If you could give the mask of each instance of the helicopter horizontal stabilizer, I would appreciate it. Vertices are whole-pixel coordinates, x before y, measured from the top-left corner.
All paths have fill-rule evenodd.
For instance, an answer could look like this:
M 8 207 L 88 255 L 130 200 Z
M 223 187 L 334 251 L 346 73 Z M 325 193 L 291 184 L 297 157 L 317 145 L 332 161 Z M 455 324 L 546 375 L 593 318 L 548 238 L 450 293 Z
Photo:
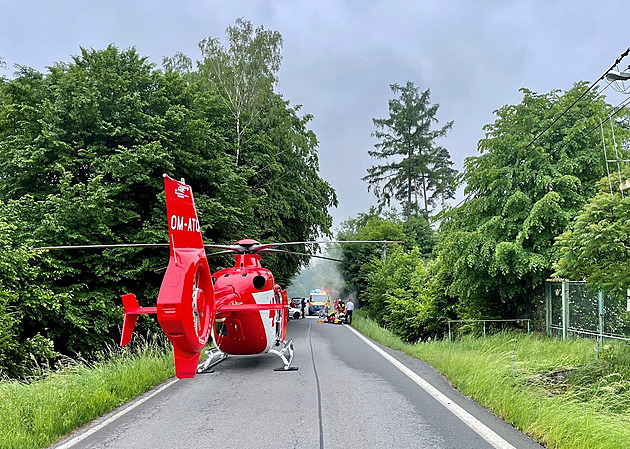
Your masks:
M 126 346 L 130 341 L 139 314 L 157 314 L 157 307 L 140 307 L 134 294 L 127 294 L 122 296 L 122 300 L 125 314 L 123 321 L 123 325 L 120 346 Z

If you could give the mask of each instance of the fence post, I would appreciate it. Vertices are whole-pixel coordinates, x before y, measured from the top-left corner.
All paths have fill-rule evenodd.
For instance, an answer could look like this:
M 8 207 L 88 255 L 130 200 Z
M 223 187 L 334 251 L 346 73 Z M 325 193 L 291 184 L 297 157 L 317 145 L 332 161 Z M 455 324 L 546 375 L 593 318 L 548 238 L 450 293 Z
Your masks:
M 549 339 L 551 336 L 552 305 L 551 296 L 551 284 L 547 281 L 545 287 L 546 320 L 546 334 Z M 528 334 L 529 332 L 529 321 L 528 323 Z
M 566 341 L 568 332 L 569 322 L 568 324 L 569 319 L 568 288 L 568 281 L 564 280 L 562 282 L 562 339 Z
M 486 322 L 487 321 L 483 320 L 483 336 L 485 339 L 486 335 Z
M 449 321 L 448 324 L 448 328 L 449 342 L 452 342 L 451 325 L 451 321 Z
M 602 291 L 598 291 L 598 308 L 599 316 L 598 329 L 599 335 L 598 340 L 599 344 L 603 345 L 604 320 L 604 299 Z

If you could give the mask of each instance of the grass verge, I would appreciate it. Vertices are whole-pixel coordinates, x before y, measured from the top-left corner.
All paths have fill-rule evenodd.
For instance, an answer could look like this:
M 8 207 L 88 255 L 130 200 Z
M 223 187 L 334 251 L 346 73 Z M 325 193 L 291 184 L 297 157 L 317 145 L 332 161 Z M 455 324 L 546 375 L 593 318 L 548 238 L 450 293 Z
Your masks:
M 459 390 L 547 447 L 561 449 L 621 449 L 630 447 L 630 346 L 622 343 L 613 344 L 604 348 L 599 359 L 595 359 L 595 342 L 587 339 L 561 341 L 541 336 L 511 333 L 482 338 L 469 338 L 451 343 L 447 341 L 407 344 L 360 313 L 355 313 L 354 327 L 371 338 L 387 346 L 428 362 L 444 375 Z
M 103 361 L 94 363 L 73 363 L 55 372 L 44 373 L 28 382 L 0 381 L 0 449 L 34 449 L 47 447 L 65 435 L 132 399 L 174 375 L 172 352 L 163 344 L 157 341 L 139 343 L 134 349 L 112 349 L 103 355 Z

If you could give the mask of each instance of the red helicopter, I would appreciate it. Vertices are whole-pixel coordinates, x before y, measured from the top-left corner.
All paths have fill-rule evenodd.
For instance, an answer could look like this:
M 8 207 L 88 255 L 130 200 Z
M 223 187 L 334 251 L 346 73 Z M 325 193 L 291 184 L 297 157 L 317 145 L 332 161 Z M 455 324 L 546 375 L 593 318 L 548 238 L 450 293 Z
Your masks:
M 178 378 L 188 378 L 209 368 L 230 355 L 260 354 L 269 352 L 279 355 L 284 364 L 283 370 L 292 370 L 293 349 L 292 342 L 285 339 L 288 307 L 287 294 L 274 281 L 272 273 L 260 264 L 261 257 L 258 253 L 271 249 L 271 245 L 262 245 L 254 240 L 241 240 L 233 245 L 206 245 L 213 248 L 236 253 L 234 266 L 217 272 L 211 275 L 190 186 L 164 175 L 169 236 L 170 258 L 157 300 L 157 307 L 139 307 L 134 294 L 123 295 L 125 314 L 121 339 L 121 347 L 129 343 L 138 315 L 144 313 L 157 313 L 158 321 L 174 348 L 176 374 Z M 216 346 L 202 368 L 198 368 L 200 354 L 212 334 Z
M 289 305 L 286 291 L 276 284 L 272 272 L 261 266 L 261 253 L 302 254 L 275 248 L 284 245 L 334 243 L 342 243 L 333 241 L 275 243 L 263 244 L 251 239 L 241 240 L 232 245 L 204 244 L 191 187 L 164 174 L 164 180 L 169 238 L 170 258 L 159 292 L 156 307 L 140 307 L 134 294 L 123 295 L 124 318 L 120 345 L 124 346 L 130 342 L 135 324 L 140 314 L 157 314 L 158 322 L 173 346 L 176 376 L 180 378 L 192 378 L 197 374 L 208 370 L 231 355 L 252 355 L 270 353 L 280 357 L 284 365 L 278 371 L 298 370 L 291 365 L 294 355 L 292 340 L 285 339 Z M 205 248 L 223 249 L 212 256 L 235 253 L 235 265 L 211 274 Z M 127 244 L 48 247 L 36 249 L 105 248 L 128 246 L 163 246 L 167 244 Z M 208 356 L 203 365 L 199 367 L 199 357 L 211 337 L 216 347 L 206 352 Z M 403 243 L 396 241 L 344 241 L 344 243 Z M 340 261 L 329 257 L 309 255 L 318 258 Z

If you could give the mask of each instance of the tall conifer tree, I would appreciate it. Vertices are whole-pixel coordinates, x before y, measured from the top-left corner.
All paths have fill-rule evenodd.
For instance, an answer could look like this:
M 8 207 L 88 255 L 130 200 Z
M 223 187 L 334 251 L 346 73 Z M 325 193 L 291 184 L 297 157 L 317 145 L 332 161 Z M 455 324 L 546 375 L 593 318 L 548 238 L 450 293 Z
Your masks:
M 380 207 L 389 206 L 392 199 L 399 201 L 403 206 L 404 213 L 409 216 L 420 211 L 419 198 L 423 199 L 422 210 L 429 215 L 429 207 L 434 203 L 436 195 L 452 199 L 454 191 L 452 184 L 455 172 L 451 167 L 450 155 L 446 149 L 435 144 L 436 139 L 445 135 L 452 126 L 452 121 L 438 129 L 432 129 L 432 124 L 437 123 L 436 115 L 440 104 L 431 104 L 429 88 L 421 93 L 413 82 L 409 81 L 403 86 L 396 84 L 389 85 L 393 92 L 400 95 L 389 101 L 389 118 L 372 120 L 377 130 L 372 133 L 379 141 L 369 153 L 373 158 L 387 160 L 384 164 L 371 167 L 363 180 L 369 182 L 368 190 L 372 189 L 378 198 Z

